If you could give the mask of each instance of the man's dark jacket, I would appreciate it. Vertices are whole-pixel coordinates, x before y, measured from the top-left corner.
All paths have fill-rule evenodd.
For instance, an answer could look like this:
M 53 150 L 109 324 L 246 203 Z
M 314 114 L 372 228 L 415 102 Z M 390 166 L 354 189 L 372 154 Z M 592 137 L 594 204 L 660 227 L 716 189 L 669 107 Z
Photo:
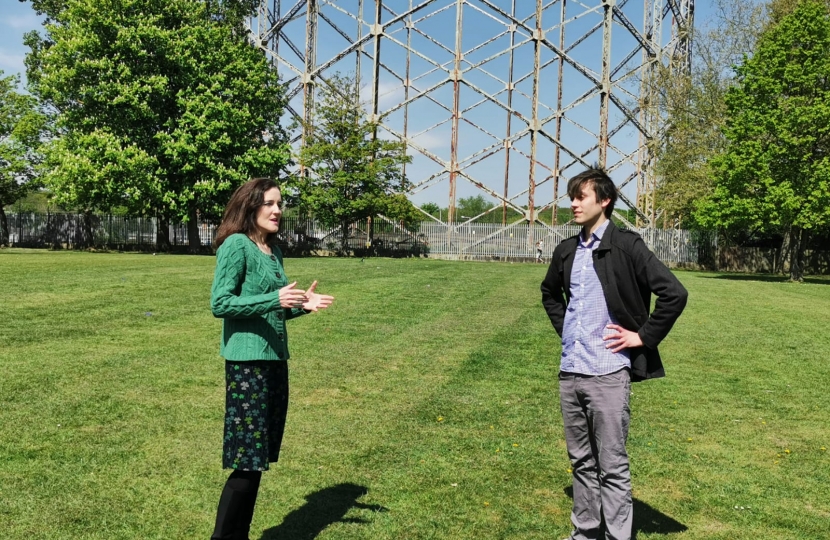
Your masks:
M 599 246 L 593 251 L 594 268 L 600 281 L 609 311 L 622 327 L 638 333 L 643 343 L 643 347 L 629 349 L 632 380 L 636 381 L 665 376 L 657 346 L 667 335 L 686 305 L 688 293 L 667 267 L 654 256 L 637 233 L 619 229 L 611 221 L 606 229 Z M 565 240 L 555 248 L 547 274 L 541 286 L 543 305 L 557 333 L 562 336 L 565 315 L 570 296 L 570 279 L 579 237 L 575 236 Z M 654 310 L 649 317 L 651 294 L 655 294 L 657 298 Z

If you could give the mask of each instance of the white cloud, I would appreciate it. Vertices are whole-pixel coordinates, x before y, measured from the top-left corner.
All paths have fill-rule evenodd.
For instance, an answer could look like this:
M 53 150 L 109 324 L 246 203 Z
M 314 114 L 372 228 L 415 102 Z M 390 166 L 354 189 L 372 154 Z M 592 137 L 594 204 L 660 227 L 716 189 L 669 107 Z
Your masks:
M 410 141 L 415 144 L 420 148 L 430 151 L 449 148 L 451 136 L 448 130 L 436 129 L 422 133 L 415 137 L 410 132 Z M 388 131 L 382 127 L 378 134 L 379 139 L 398 141 L 398 137 L 393 135 Z M 409 150 L 410 153 L 417 150 Z
M 21 15 L 10 15 L 5 17 L 0 24 L 7 27 L 17 30 L 30 30 L 40 26 L 42 18 L 32 13 L 33 14 Z
M 400 83 L 382 82 L 378 87 L 379 109 L 382 111 L 402 101 L 404 96 L 404 91 L 403 87 Z M 372 97 L 372 87 L 370 83 L 360 85 L 360 98 L 362 103 L 364 103 L 367 110 L 371 109 Z
M 419 147 L 430 151 L 449 148 L 450 142 L 450 133 L 446 128 L 442 131 L 440 128 L 428 131 L 420 134 L 416 137 L 409 139 Z M 381 126 L 378 137 L 385 140 L 399 141 L 398 137 L 394 135 Z M 411 153 L 416 150 L 410 150 Z M 412 137 L 411 132 L 409 137 Z
M 20 54 L 9 52 L 0 47 L 0 68 L 5 72 L 4 75 L 8 75 L 16 73 L 23 73 L 25 70 L 24 60 L 25 58 L 25 54 Z
M 450 137 L 447 133 L 429 131 L 419 135 L 418 137 L 413 139 L 413 142 L 419 146 L 427 150 L 435 150 L 449 147 L 451 142 Z

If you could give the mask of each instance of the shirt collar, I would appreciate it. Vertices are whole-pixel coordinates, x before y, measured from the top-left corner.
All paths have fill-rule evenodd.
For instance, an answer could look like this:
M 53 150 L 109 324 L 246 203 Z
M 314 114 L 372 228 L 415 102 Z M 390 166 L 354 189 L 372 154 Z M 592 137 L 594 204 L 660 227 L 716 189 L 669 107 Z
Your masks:
M 579 242 L 581 246 L 585 247 L 589 246 L 593 248 L 598 246 L 611 220 L 606 219 L 591 235 L 591 239 L 587 242 L 583 241 L 581 231 L 579 237 Z

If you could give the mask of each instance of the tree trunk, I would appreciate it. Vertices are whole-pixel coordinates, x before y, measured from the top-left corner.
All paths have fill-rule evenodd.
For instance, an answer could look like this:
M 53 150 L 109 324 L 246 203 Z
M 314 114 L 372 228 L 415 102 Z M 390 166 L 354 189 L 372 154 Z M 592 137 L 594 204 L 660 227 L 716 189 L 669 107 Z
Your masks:
M 79 247 L 83 248 L 87 248 L 92 247 L 94 243 L 93 239 L 92 222 L 92 211 L 85 211 L 82 216 L 82 232 L 80 245 Z
M 799 282 L 803 282 L 803 253 L 805 244 L 804 239 L 805 233 L 801 228 L 793 226 L 791 230 L 790 263 L 790 281 Z
M 341 238 L 340 255 L 346 256 L 348 249 L 349 223 L 348 221 L 341 221 Z
M 156 222 L 157 225 L 156 230 L 156 250 L 166 252 L 170 250 L 169 231 L 169 218 L 165 217 L 159 216 Z
M 377 254 L 376 253 L 374 247 L 374 220 L 371 216 L 367 218 L 367 246 L 370 250 L 373 256 Z
M 201 241 L 199 233 L 198 214 L 195 203 L 191 202 L 188 209 L 188 218 L 187 227 L 189 250 L 192 252 L 197 252 L 201 247 Z
M 0 246 L 9 246 L 9 229 L 8 225 L 7 216 L 1 204 L 0 207 Z
M 792 232 L 791 228 L 787 228 L 784 232 L 781 246 L 774 263 L 773 273 L 785 273 L 785 261 L 790 260 L 790 251 L 792 246 L 791 242 L 792 236 Z

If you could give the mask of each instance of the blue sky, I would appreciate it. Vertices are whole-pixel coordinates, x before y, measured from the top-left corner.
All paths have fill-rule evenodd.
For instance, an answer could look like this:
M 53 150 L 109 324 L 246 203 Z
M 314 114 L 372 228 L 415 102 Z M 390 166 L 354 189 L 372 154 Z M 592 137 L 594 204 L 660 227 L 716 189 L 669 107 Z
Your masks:
M 28 31 L 41 29 L 42 18 L 33 11 L 30 3 L 17 0 L 0 0 L 0 68 L 6 75 L 20 73 L 21 77 L 25 77 L 24 59 L 27 49 L 23 44 L 23 34 Z M 696 17 L 698 24 L 707 19 L 710 15 L 711 6 L 708 0 L 698 0 L 695 7 Z
M 5 75 L 20 74 L 23 79 L 25 75 L 24 57 L 28 49 L 23 44 L 23 34 L 29 31 L 41 29 L 42 19 L 35 13 L 28 2 L 22 3 L 17 0 L 0 0 L 0 68 Z
M 24 60 L 27 49 L 22 42 L 24 32 L 41 29 L 42 19 L 35 14 L 29 3 L 16 0 L 0 0 L 0 68 L 6 75 L 19 73 L 24 80 Z M 421 100 L 409 113 L 409 136 L 440 122 L 446 122 L 414 138 L 416 142 L 440 159 L 448 160 L 450 124 L 445 121 L 449 114 L 438 105 L 450 106 L 452 93 L 448 85 L 430 94 L 438 103 Z M 505 135 L 505 112 L 493 103 L 484 103 L 470 110 L 467 117 L 496 137 L 489 136 L 462 121 L 459 133 L 459 158 L 466 158 Z M 525 205 L 530 163 L 520 152 L 529 153 L 529 135 L 516 141 L 509 168 L 510 183 L 509 196 L 518 205 Z M 504 178 L 504 151 L 467 168 L 469 175 L 493 192 L 502 193 Z M 465 17 L 463 49 L 467 50 L 504 29 L 504 25 L 471 10 Z M 543 155 L 546 163 L 536 169 L 537 205 L 553 200 L 552 183 L 541 180 L 550 175 L 554 145 L 545 140 L 540 142 L 537 155 Z M 445 43 L 454 30 L 454 9 L 447 0 L 439 0 L 434 6 L 446 5 L 450 8 L 419 24 Z M 448 182 L 445 175 L 425 184 L 412 198 L 418 205 L 431 200 L 445 207 L 448 196 Z M 418 184 L 443 169 L 434 159 L 415 152 L 413 164 L 407 170 L 410 180 Z M 562 141 L 579 151 L 590 148 L 595 139 L 578 126 L 567 124 L 563 130 Z M 394 106 L 403 97 L 403 88 L 395 79 L 381 75 L 381 110 Z M 570 118 L 593 132 L 598 132 L 597 100 L 574 109 Z M 600 36 L 596 34 L 571 52 L 573 57 L 590 65 L 596 64 L 600 51 Z M 637 131 L 629 126 L 611 140 L 619 153 L 609 152 L 609 158 L 613 160 L 637 147 Z M 348 44 L 332 33 L 318 44 L 318 61 L 325 61 L 327 56 Z M 591 86 L 575 72 L 569 75 L 569 83 L 565 90 L 565 103 L 577 97 Z M 413 76 L 419 72 L 426 74 L 419 82 L 421 91 L 443 77 L 439 72 L 429 75 L 430 65 L 416 58 L 413 62 Z M 499 84 L 481 73 L 470 71 L 468 80 L 489 92 L 499 92 Z M 532 46 L 528 44 L 516 52 L 516 65 L 519 72 L 528 71 L 532 64 Z M 402 48 L 389 44 L 382 50 L 381 56 L 386 62 L 401 65 L 405 56 Z M 695 8 L 697 26 L 703 25 L 711 15 L 711 0 L 699 1 Z M 412 45 L 437 58 L 447 55 L 421 36 Z M 485 193 L 463 178 L 458 183 L 457 198 Z M 546 79 L 539 84 L 548 97 L 555 86 L 555 73 L 552 67 L 542 71 Z M 642 3 L 638 0 L 629 0 L 628 15 L 635 24 L 642 21 Z M 481 96 L 462 85 L 461 108 L 475 105 Z M 305 24 L 299 21 L 288 25 L 285 30 L 301 44 Z M 617 41 L 612 49 L 612 65 L 625 54 L 630 45 Z M 389 126 L 401 132 L 403 111 L 399 110 L 388 117 Z M 593 25 L 599 14 L 586 11 L 584 17 L 575 11 L 581 18 L 576 24 Z M 515 93 L 513 108 L 530 111 L 530 102 Z M 490 53 L 486 48 L 465 58 L 469 64 L 482 60 Z M 354 56 L 331 68 L 343 71 L 353 70 Z M 402 24 L 386 31 L 403 42 L 405 33 Z M 328 10 L 329 16 L 339 24 L 354 26 L 334 11 Z M 623 116 L 612 107 L 610 124 L 612 128 Z M 407 0 L 386 0 L 392 9 L 401 9 Z M 624 165 L 613 176 L 625 177 L 634 169 Z M 633 182 L 622 190 L 629 198 L 634 198 L 635 186 Z M 526 95 L 530 94 L 530 80 L 517 85 Z M 491 71 L 507 60 L 505 56 L 488 64 Z M 563 172 L 566 177 L 576 173 L 577 164 Z M 347 9 L 354 0 L 343 0 L 337 3 Z M 527 126 L 515 121 L 511 132 Z M 533 5 L 519 0 L 520 11 Z M 580 2 L 568 3 L 578 11 Z M 504 48 L 503 44 L 493 44 L 493 50 Z M 595 152 L 587 157 L 589 161 L 597 159 Z M 291 77 L 290 71 L 283 71 L 284 76 Z M 507 0 L 493 0 L 500 5 Z M 585 1 L 584 6 L 597 2 Z

